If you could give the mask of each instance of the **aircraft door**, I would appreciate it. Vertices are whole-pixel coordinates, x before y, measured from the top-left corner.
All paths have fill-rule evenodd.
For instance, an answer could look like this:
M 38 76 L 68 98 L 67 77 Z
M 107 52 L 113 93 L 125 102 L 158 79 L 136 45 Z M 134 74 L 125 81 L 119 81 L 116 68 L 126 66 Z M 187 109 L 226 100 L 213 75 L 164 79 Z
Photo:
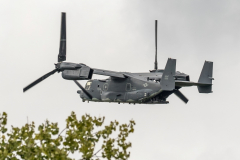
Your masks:
M 126 86 L 126 91 L 131 91 L 131 83 L 127 83 Z

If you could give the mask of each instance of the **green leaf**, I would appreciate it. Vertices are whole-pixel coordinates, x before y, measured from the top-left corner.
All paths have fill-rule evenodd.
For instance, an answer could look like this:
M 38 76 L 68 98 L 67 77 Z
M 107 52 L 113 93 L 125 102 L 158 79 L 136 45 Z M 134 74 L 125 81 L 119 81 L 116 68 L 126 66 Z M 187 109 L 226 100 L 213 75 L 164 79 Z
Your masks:
M 21 159 L 37 160 L 40 159 L 51 159 L 68 160 L 72 159 L 68 157 L 69 152 L 74 153 L 80 152 L 83 159 L 89 160 L 94 158 L 93 155 L 98 154 L 97 155 L 102 154 L 102 158 L 112 159 L 110 158 L 121 159 L 126 159 L 130 156 L 130 152 L 127 152 L 128 148 L 131 147 L 131 143 L 127 142 L 127 138 L 129 134 L 134 132 L 134 127 L 135 123 L 132 119 L 129 124 L 121 124 L 117 130 L 119 123 L 117 120 L 109 122 L 111 124 L 101 127 L 104 123 L 105 117 L 92 117 L 88 114 L 83 115 L 78 120 L 76 115 L 73 111 L 70 116 L 67 117 L 66 122 L 66 128 L 63 133 L 59 135 L 59 129 L 57 123 L 52 123 L 47 120 L 42 124 L 38 126 L 37 131 L 35 130 L 35 126 L 34 122 L 25 125 L 19 128 L 12 126 L 12 130 L 5 135 L 1 135 L 0 140 L 0 157 L 4 159 L 8 158 L 11 159 L 17 159 L 16 156 L 21 157 Z M 8 129 L 4 127 L 7 123 L 7 114 L 4 112 L 0 118 L 0 129 L 1 133 L 6 133 Z M 102 142 L 104 140 L 101 146 L 100 150 L 96 148 L 97 143 Z M 116 135 L 115 134 L 117 131 L 117 138 L 112 136 Z M 98 153 L 93 152 L 99 150 Z

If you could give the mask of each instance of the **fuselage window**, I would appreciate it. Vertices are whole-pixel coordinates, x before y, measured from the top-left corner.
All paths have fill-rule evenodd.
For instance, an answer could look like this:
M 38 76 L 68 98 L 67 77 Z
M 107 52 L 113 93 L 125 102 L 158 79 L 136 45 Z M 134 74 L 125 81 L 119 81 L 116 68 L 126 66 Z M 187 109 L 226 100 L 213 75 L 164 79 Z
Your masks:
M 131 89 L 131 85 L 132 84 L 128 83 L 126 85 L 126 91 L 130 91 Z
M 103 86 L 103 91 L 107 91 L 108 89 L 108 83 L 105 83 Z
M 87 82 L 85 88 L 86 90 L 90 90 L 91 84 L 93 82 L 88 81 L 90 82 Z

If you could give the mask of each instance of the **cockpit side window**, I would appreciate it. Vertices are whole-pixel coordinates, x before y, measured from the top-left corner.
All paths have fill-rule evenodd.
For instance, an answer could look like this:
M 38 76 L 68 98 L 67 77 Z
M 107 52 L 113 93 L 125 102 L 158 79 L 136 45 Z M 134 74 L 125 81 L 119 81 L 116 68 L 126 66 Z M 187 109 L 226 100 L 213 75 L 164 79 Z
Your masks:
M 91 84 L 93 82 L 89 81 L 86 83 L 85 89 L 88 90 L 90 90 Z

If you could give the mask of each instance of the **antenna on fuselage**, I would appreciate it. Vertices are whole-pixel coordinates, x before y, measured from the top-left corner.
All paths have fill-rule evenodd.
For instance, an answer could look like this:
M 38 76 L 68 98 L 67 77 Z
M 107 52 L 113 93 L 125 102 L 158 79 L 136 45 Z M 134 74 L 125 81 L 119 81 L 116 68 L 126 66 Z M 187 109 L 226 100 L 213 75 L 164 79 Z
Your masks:
M 158 68 L 157 55 L 157 20 L 155 20 L 155 56 L 154 69 L 157 70 Z

